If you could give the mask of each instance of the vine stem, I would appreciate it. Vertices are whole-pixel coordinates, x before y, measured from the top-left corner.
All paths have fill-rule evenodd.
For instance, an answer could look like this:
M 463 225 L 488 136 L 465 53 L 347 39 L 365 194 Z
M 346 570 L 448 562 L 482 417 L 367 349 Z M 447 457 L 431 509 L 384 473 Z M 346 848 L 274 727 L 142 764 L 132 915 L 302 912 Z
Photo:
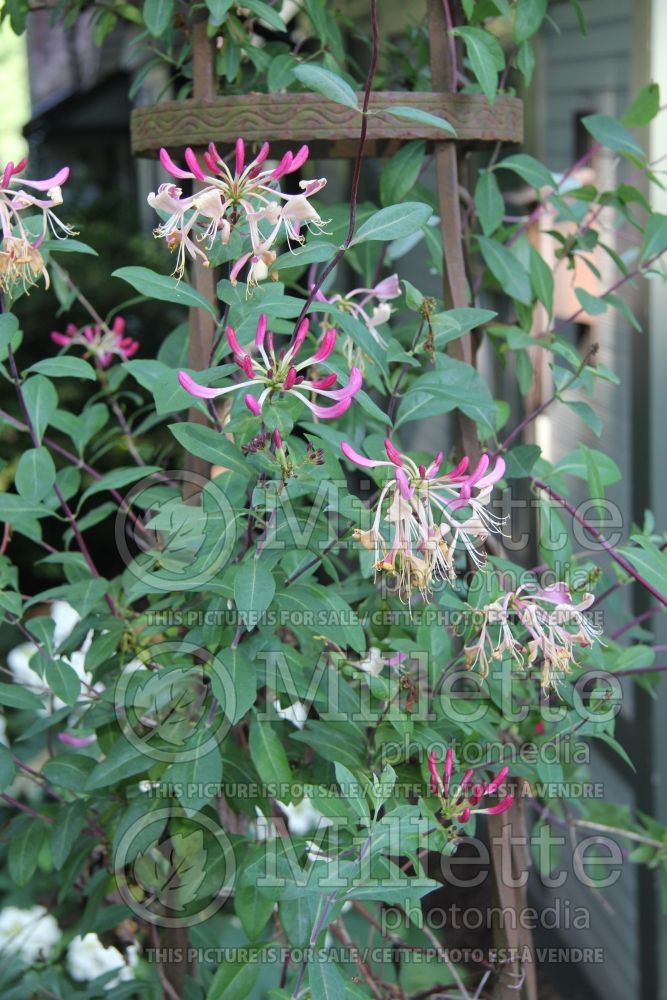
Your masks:
M 97 569 L 84 538 L 79 528 L 76 518 L 68 504 L 58 484 L 54 482 L 53 489 L 68 522 L 73 532 L 81 553 L 93 577 L 101 580 L 101 575 Z M 8 345 L 8 358 L 11 376 L 30 437 L 35 448 L 41 447 L 41 443 L 33 425 L 31 417 L 27 407 L 22 389 L 21 381 L 11 345 Z M 114 615 L 120 617 L 113 597 L 108 592 L 104 595 L 107 604 Z
M 535 487 L 548 495 L 559 504 L 596 539 L 613 560 L 638 582 L 662 604 L 667 606 L 667 596 L 663 594 L 641 575 L 630 563 L 626 558 L 619 553 L 611 543 L 606 540 L 600 531 L 596 528 L 564 497 L 556 491 L 551 486 L 536 478 L 530 477 L 531 481 Z
M 337 266 L 352 242 L 356 225 L 357 204 L 363 156 L 368 126 L 368 112 L 371 93 L 379 56 L 379 30 L 377 14 L 377 0 L 371 0 L 370 5 L 371 31 L 372 39 L 370 63 L 364 91 L 362 110 L 362 119 L 358 145 L 353 167 L 350 196 L 350 210 L 347 234 L 343 244 L 312 286 L 302 309 L 296 321 L 295 329 L 304 318 L 317 293 L 327 278 Z

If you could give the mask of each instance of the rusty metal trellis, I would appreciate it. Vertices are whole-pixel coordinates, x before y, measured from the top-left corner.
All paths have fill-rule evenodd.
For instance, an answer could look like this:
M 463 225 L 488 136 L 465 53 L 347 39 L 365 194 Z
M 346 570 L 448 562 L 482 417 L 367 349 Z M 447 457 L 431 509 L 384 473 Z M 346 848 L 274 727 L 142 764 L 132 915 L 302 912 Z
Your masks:
M 429 0 L 429 27 L 433 89 L 431 93 L 375 92 L 371 97 L 364 156 L 391 156 L 401 144 L 417 139 L 426 140 L 434 151 L 445 264 L 444 301 L 455 308 L 468 306 L 469 293 L 461 237 L 459 170 L 462 153 L 497 143 L 520 143 L 523 138 L 523 104 L 518 98 L 499 94 L 492 107 L 483 95 L 454 93 L 452 54 L 442 0 Z M 278 154 L 293 143 L 308 142 L 314 157 L 352 159 L 357 154 L 361 120 L 360 113 L 314 94 L 256 94 L 227 97 L 217 96 L 212 47 L 207 36 L 205 14 L 195 26 L 193 46 L 193 98 L 138 108 L 132 112 L 131 133 L 133 155 L 155 157 L 162 145 L 179 153 L 186 144 L 201 150 L 211 141 L 224 147 L 241 135 L 250 147 L 268 140 Z M 517 872 L 525 868 L 526 856 L 510 842 L 508 860 L 499 844 L 508 826 L 515 837 L 525 832 L 521 805 L 515 805 L 505 816 L 489 817 L 489 834 L 496 843 L 491 852 L 495 899 L 500 911 L 510 909 L 518 913 L 526 904 L 525 889 L 503 885 L 503 869 Z M 494 944 L 510 957 L 498 977 L 494 990 L 495 1000 L 537 1000 L 534 963 L 521 964 L 520 952 L 532 943 L 524 931 L 507 929 L 502 919 L 494 928 Z M 193 370 L 208 367 L 215 330 L 214 321 L 202 310 L 191 310 L 189 360 Z M 456 140 L 432 125 L 397 118 L 384 110 L 407 104 L 448 120 L 456 130 Z M 459 430 L 463 449 L 473 458 L 479 451 L 475 424 L 459 412 Z M 197 263 L 193 268 L 194 286 L 211 301 L 215 301 L 215 274 Z M 469 363 L 474 360 L 470 333 L 448 345 L 454 356 Z M 177 965 L 166 972 L 179 991 L 187 969 Z M 192 470 L 207 474 L 209 466 L 196 459 Z M 203 414 L 193 409 L 190 420 L 202 420 Z

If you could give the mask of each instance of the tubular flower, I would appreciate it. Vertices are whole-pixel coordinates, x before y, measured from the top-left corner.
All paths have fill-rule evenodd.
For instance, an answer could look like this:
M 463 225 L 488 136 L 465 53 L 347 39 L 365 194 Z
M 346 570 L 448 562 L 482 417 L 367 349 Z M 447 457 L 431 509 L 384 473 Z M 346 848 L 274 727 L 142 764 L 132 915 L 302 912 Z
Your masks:
M 388 321 L 393 311 L 388 301 L 401 296 L 401 289 L 397 274 L 393 274 L 379 282 L 372 288 L 357 288 L 343 295 L 338 294 L 328 297 L 318 290 L 315 296 L 316 301 L 334 304 L 342 311 L 348 312 L 365 325 L 376 342 L 384 348 L 388 345 L 379 332 L 377 328 Z M 372 311 L 367 308 L 374 298 L 378 304 L 373 306 Z
M 441 475 L 442 452 L 438 454 L 428 467 L 418 464 L 402 453 L 387 439 L 384 444 L 388 460 L 371 460 L 358 453 L 346 441 L 340 446 L 347 459 L 365 469 L 386 466 L 393 470 L 393 476 L 380 491 L 370 531 L 356 531 L 356 536 L 366 548 L 375 550 L 375 571 L 387 572 L 397 577 L 399 594 L 408 598 L 416 588 L 426 598 L 435 580 L 455 578 L 454 557 L 457 544 L 461 541 L 476 566 L 482 565 L 485 557 L 477 546 L 492 532 L 501 532 L 503 521 L 487 509 L 493 485 L 502 477 L 506 465 L 501 457 L 491 470 L 489 456 L 483 455 L 474 471 L 468 473 L 469 460 L 466 456 L 453 470 Z M 454 514 L 463 508 L 468 511 L 466 518 L 457 519 Z
M 467 770 L 458 782 L 451 780 L 455 762 L 455 754 L 452 748 L 447 749 L 442 775 L 438 770 L 435 750 L 428 754 L 428 765 L 430 777 L 431 791 L 440 798 L 442 817 L 447 820 L 457 820 L 461 823 L 466 823 L 472 814 L 498 815 L 504 812 L 512 805 L 513 797 L 512 793 L 507 793 L 495 804 L 483 807 L 479 805 L 485 797 L 496 794 L 509 773 L 509 767 L 503 767 L 491 781 L 472 784 L 473 770 Z
M 544 689 L 555 688 L 561 675 L 570 671 L 572 665 L 576 665 L 574 647 L 587 648 L 600 637 L 601 629 L 590 621 L 584 613 L 594 601 L 594 595 L 586 592 L 578 604 L 574 603 L 567 584 L 559 583 L 546 588 L 534 588 L 524 585 L 482 608 L 483 619 L 481 629 L 475 640 L 465 647 L 466 662 L 470 668 L 479 663 L 482 673 L 487 674 L 490 660 L 502 661 L 507 652 L 520 666 L 541 659 L 543 668 L 542 685 Z M 529 634 L 526 644 L 517 640 L 512 631 L 511 624 L 521 626 Z
M 242 267 L 249 265 L 247 279 L 249 286 L 265 279 L 276 256 L 272 248 L 282 231 L 289 242 L 303 243 L 302 225 L 319 232 L 324 224 L 308 199 L 326 186 L 326 178 L 299 182 L 300 194 L 281 193 L 279 179 L 300 169 L 309 157 L 308 147 L 303 145 L 296 154 L 287 151 L 277 166 L 262 169 L 270 150 L 267 142 L 262 145 L 256 157 L 246 164 L 244 141 L 239 138 L 236 143 L 233 173 L 212 142 L 203 156 L 204 170 L 191 148 L 186 148 L 184 156 L 188 169 L 177 167 L 164 147 L 160 151 L 160 160 L 165 170 L 178 180 L 194 180 L 205 186 L 191 196 L 183 197 L 181 189 L 171 182 L 162 185 L 148 196 L 149 205 L 167 217 L 154 231 L 156 238 L 164 238 L 170 250 L 177 251 L 176 275 L 182 277 L 187 256 L 209 266 L 205 248 L 210 250 L 218 239 L 223 245 L 229 242 L 232 228 L 242 222 L 246 223 L 252 249 L 237 258 L 230 272 L 230 281 L 235 285 Z
M 116 317 L 110 327 L 105 324 L 90 325 L 79 329 L 73 324 L 68 324 L 64 333 L 56 331 L 51 331 L 51 338 L 58 346 L 65 347 L 79 346 L 84 348 L 88 356 L 93 357 L 98 365 L 103 368 L 109 367 L 115 355 L 125 362 L 135 355 L 140 346 L 138 341 L 124 335 L 126 323 L 122 317 Z
M 361 372 L 353 367 L 347 385 L 333 390 L 338 377 L 333 373 L 321 378 L 307 379 L 303 373 L 308 368 L 327 360 L 333 351 L 336 343 L 336 330 L 328 330 L 313 353 L 301 361 L 297 360 L 309 329 L 308 318 L 301 321 L 289 345 L 284 351 L 276 352 L 272 334 L 267 331 L 267 317 L 263 314 L 259 319 L 255 339 L 256 355 L 252 355 L 240 345 L 232 327 L 226 328 L 227 339 L 237 365 L 247 377 L 244 381 L 219 389 L 200 386 L 187 372 L 180 371 L 178 376 L 181 386 L 192 395 L 204 399 L 210 399 L 239 390 L 252 388 L 259 389 L 259 398 L 249 392 L 244 395 L 244 402 L 252 414 L 259 415 L 266 400 L 277 393 L 288 392 L 309 408 L 314 415 L 322 419 L 331 419 L 345 413 L 362 384 Z M 312 401 L 311 394 L 333 401 L 332 405 L 321 405 Z
M 28 163 L 25 159 L 16 164 L 9 162 L 3 171 L 0 183 L 0 223 L 2 227 L 2 243 L 0 249 L 0 291 L 9 291 L 17 285 L 25 290 L 42 276 L 48 288 L 49 276 L 39 248 L 50 231 L 56 239 L 73 235 L 73 230 L 59 220 L 52 209 L 63 204 L 61 186 L 69 177 L 69 167 L 64 167 L 51 177 L 44 180 L 16 179 Z M 26 225 L 21 213 L 27 210 L 29 214 L 33 209 L 42 216 L 40 231 L 36 234 Z M 46 193 L 45 197 L 39 197 L 26 191 L 21 185 Z

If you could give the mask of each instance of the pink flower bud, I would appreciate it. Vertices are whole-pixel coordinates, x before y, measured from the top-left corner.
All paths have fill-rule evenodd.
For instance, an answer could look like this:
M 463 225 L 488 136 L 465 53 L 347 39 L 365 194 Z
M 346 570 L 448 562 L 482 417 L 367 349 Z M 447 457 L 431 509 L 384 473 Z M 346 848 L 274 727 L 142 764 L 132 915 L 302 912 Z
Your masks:
M 403 462 L 400 453 L 393 445 L 389 439 L 385 439 L 384 444 L 386 453 L 390 461 L 397 467 L 403 467 Z
M 244 402 L 249 411 L 255 416 L 259 416 L 261 412 L 261 407 L 258 401 L 255 397 L 250 394 L 246 394 L 244 397 Z
M 294 386 L 296 381 L 297 375 L 296 369 L 292 367 L 289 370 L 283 384 L 283 388 L 286 390 L 291 390 Z
M 282 451 L 283 447 L 282 437 L 279 430 L 275 429 L 273 433 L 273 440 L 275 447 L 277 451 Z
M 444 792 L 445 798 L 449 796 L 450 781 L 454 763 L 454 751 L 451 747 L 447 749 L 443 773 L 444 785 Z
M 441 795 L 442 783 L 438 770 L 435 751 L 431 751 L 428 755 L 428 766 L 430 775 L 431 787 L 433 794 Z

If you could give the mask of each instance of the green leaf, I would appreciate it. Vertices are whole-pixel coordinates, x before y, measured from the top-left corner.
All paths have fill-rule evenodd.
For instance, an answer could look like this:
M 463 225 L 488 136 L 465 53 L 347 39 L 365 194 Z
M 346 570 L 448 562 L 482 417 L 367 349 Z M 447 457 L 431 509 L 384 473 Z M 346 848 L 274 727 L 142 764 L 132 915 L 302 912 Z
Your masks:
M 216 319 L 216 314 L 214 308 L 202 294 L 183 281 L 179 281 L 173 277 L 160 274 L 144 267 L 134 266 L 117 269 L 110 276 L 119 278 L 127 282 L 137 291 L 146 297 L 190 307 L 196 307 L 204 309 Z
M 154 761 L 150 758 L 137 751 L 136 747 L 122 736 L 112 746 L 104 760 L 97 764 L 90 774 L 85 784 L 85 791 L 92 791 L 118 783 L 146 771 L 153 765 Z
M 658 84 L 651 82 L 643 86 L 630 106 L 621 118 L 621 123 L 627 128 L 641 128 L 649 124 L 658 114 L 660 106 L 660 90 Z
M 526 305 L 531 303 L 531 294 L 530 277 L 518 259 L 505 246 L 494 240 L 479 235 L 478 240 L 485 263 L 504 291 L 513 298 Z
M 42 375 L 37 374 L 32 376 L 23 383 L 22 390 L 25 403 L 37 437 L 40 444 L 45 430 L 58 407 L 58 397 L 55 388 L 51 382 Z
M 56 870 L 61 870 L 83 828 L 86 820 L 86 803 L 82 798 L 73 802 L 61 806 L 56 815 L 56 819 L 51 831 L 50 843 L 52 860 Z
M 424 141 L 419 140 L 403 145 L 382 170 L 380 178 L 380 198 L 382 205 L 386 206 L 398 203 L 407 195 L 419 178 L 424 161 L 426 145 Z
M 43 769 L 43 773 L 50 783 L 74 792 L 80 793 L 87 777 L 95 765 L 94 759 L 80 754 L 61 754 L 48 760 Z
M 8 355 L 8 347 L 11 346 L 13 352 L 17 352 L 22 340 L 22 333 L 20 329 L 17 317 L 10 312 L 0 313 L 0 360 L 5 360 Z
M 474 74 L 490 105 L 494 103 L 498 85 L 498 72 L 504 68 L 505 60 L 502 48 L 498 42 L 491 34 L 480 28 L 467 26 L 454 29 L 451 34 L 464 38 L 467 55 Z
M 223 712 L 233 724 L 238 723 L 254 703 L 257 691 L 257 676 L 255 664 L 243 650 L 243 646 L 222 649 L 215 656 L 211 664 L 211 686 Z
M 277 31 L 283 32 L 287 30 L 286 26 L 279 13 L 262 0 L 244 0 L 244 6 L 262 20 L 267 25 Z
M 23 453 L 19 461 L 16 472 L 15 483 L 18 492 L 30 502 L 37 503 L 51 492 L 56 476 L 56 469 L 51 455 L 43 445 L 38 448 L 32 448 Z
M 62 659 L 49 659 L 45 667 L 44 678 L 46 683 L 54 695 L 66 704 L 74 706 L 79 698 L 81 687 L 80 679 L 74 669 Z
M 153 395 L 157 415 L 161 416 L 197 406 L 197 401 L 184 390 L 179 384 L 176 371 L 159 360 L 137 360 L 123 363 L 122 367 L 131 374 L 138 383 Z
M 508 157 L 498 163 L 495 169 L 508 169 L 520 177 L 528 184 L 538 190 L 543 187 L 556 188 L 556 180 L 547 168 L 532 156 L 525 154 L 517 154 Z
M 319 959 L 315 959 L 308 963 L 308 979 L 311 996 L 320 1000 L 345 1000 L 346 990 L 344 981 L 335 963 Z
M 321 94 L 327 99 L 359 111 L 359 104 L 357 95 L 347 82 L 336 74 L 320 66 L 308 65 L 299 65 L 294 70 L 294 76 L 306 87 Z
M 582 124 L 598 143 L 615 152 L 628 153 L 634 154 L 644 159 L 645 155 L 642 148 L 620 122 L 610 116 L 602 114 L 594 114 L 582 118 Z
M 600 451 L 586 447 L 590 459 L 595 463 L 602 486 L 608 486 L 620 481 L 622 477 L 619 467 L 612 458 Z M 558 474 L 568 474 L 585 480 L 588 478 L 587 459 L 580 447 L 569 452 L 559 460 L 555 468 Z
M 155 37 L 160 37 L 172 23 L 173 14 L 174 0 L 145 0 L 143 7 L 143 15 L 146 26 L 151 34 Z
M 509 479 L 514 478 L 524 478 L 530 475 L 535 462 L 539 459 L 541 452 L 540 446 L 534 445 L 519 445 L 508 452 L 506 456 L 506 465 L 505 478 Z
M 604 516 L 604 510 L 602 504 L 604 500 L 604 489 L 600 473 L 595 454 L 584 444 L 579 445 L 579 451 L 584 459 L 590 500 L 594 502 L 599 501 L 593 509 L 597 511 L 600 516 Z
M 119 468 L 103 475 L 100 479 L 95 481 L 84 493 L 81 498 L 82 502 L 97 494 L 110 490 L 121 490 L 130 485 L 161 471 L 159 466 L 146 466 Z
M 242 564 L 234 578 L 234 599 L 241 619 L 250 632 L 255 626 L 261 617 L 271 604 L 275 593 L 275 581 L 272 573 L 259 559 L 251 557 Z
M 268 721 L 260 721 L 254 711 L 251 718 L 248 743 L 251 760 L 262 782 L 268 785 L 282 786 L 287 789 L 291 782 L 291 772 L 287 756 L 282 743 Z
M 577 414 L 593 431 L 599 437 L 602 432 L 602 422 L 599 416 L 588 403 L 581 401 L 562 400 L 565 404 Z
M 658 549 L 654 542 L 642 536 L 631 536 L 631 541 L 636 542 L 636 547 L 626 546 L 618 550 L 630 563 L 649 583 L 667 597 L 667 553 Z
M 15 767 L 10 750 L 4 745 L 0 743 L 0 792 L 4 792 L 11 784 L 15 775 Z
M 395 427 L 407 422 L 452 411 L 457 408 L 481 425 L 487 433 L 493 432 L 496 409 L 486 382 L 473 367 L 448 356 L 439 356 L 438 369 L 427 373 L 416 380 L 399 405 Z
M 40 852 L 46 833 L 45 828 L 42 822 L 31 817 L 21 817 L 21 821 L 13 826 L 12 835 L 9 839 L 8 862 L 8 869 L 10 877 L 18 886 L 24 886 L 29 882 L 37 867 Z
M 518 0 L 516 7 L 513 29 L 515 41 L 521 43 L 532 37 L 539 28 L 546 15 L 548 0 Z
M 358 622 L 352 609 L 332 587 L 326 588 L 316 583 L 300 583 L 291 586 L 275 595 L 281 611 L 294 612 L 296 619 L 305 622 L 312 622 L 309 632 L 326 636 L 343 647 L 350 646 L 357 652 L 363 652 L 366 647 L 366 640 L 363 628 Z
M 395 205 L 384 208 L 375 213 L 360 226 L 350 245 L 355 245 L 368 240 L 390 241 L 410 235 L 423 227 L 433 214 L 430 206 L 417 202 L 407 202 L 400 205 Z
M 530 251 L 530 277 L 533 293 L 538 301 L 544 306 L 550 318 L 553 310 L 554 277 L 551 269 L 538 251 L 531 244 Z
M 575 294 L 582 308 L 591 315 L 600 315 L 607 311 L 608 304 L 605 300 L 594 295 L 582 288 L 575 288 Z
M 649 219 L 644 232 L 640 257 L 644 262 L 652 259 L 662 254 L 667 248 L 667 215 L 655 213 Z
M 270 895 L 258 892 L 255 885 L 241 885 L 237 883 L 234 893 L 234 909 L 249 940 L 255 940 L 264 928 L 273 913 L 275 902 Z
M 383 109 L 383 113 L 387 113 L 400 118 L 440 129 L 455 137 L 456 132 L 453 126 L 445 119 L 417 107 L 405 106 L 392 106 Z
M 340 787 L 343 796 L 352 808 L 353 812 L 362 823 L 367 825 L 370 820 L 370 814 L 368 806 L 361 783 L 351 771 L 340 762 L 336 762 L 334 766 L 335 768 L 336 780 Z
M 498 228 L 502 222 L 505 209 L 504 201 L 494 173 L 490 170 L 484 170 L 480 173 L 475 192 L 474 199 L 476 211 L 485 236 L 491 236 Z
M 169 424 L 169 428 L 176 439 L 188 452 L 213 464 L 223 466 L 241 475 L 247 480 L 252 471 L 249 466 L 241 451 L 222 434 L 208 427 L 195 423 Z
M 42 700 L 38 695 L 31 691 L 16 684 L 0 683 L 0 705 L 13 708 L 30 710 L 34 711 L 43 709 L 44 705 Z
M 217 970 L 206 995 L 206 1000 L 247 1000 L 253 993 L 254 986 L 262 969 L 262 965 L 258 962 L 248 962 L 239 957 L 238 962 L 227 960 L 220 965 Z
M 519 45 L 516 57 L 516 63 L 517 67 L 523 76 L 526 86 L 529 86 L 532 80 L 536 61 L 534 52 L 531 43 L 526 41 Z
M 52 377 L 66 377 L 81 378 L 93 381 L 97 380 L 95 370 L 88 362 L 76 357 L 63 355 L 58 357 L 47 358 L 37 362 L 27 369 L 27 373 L 38 373 Z
M 204 729 L 195 734 L 182 745 L 181 752 L 187 755 L 189 759 L 177 760 L 166 769 L 161 779 L 167 786 L 174 785 L 180 788 L 178 799 L 185 808 L 199 812 L 210 800 L 215 798 L 222 782 L 223 774 L 223 765 L 219 746 L 211 740 L 210 731 Z
M 234 0 L 206 0 L 206 5 L 209 11 L 209 22 L 215 27 L 220 26 L 225 19 L 227 14 L 233 5 Z

